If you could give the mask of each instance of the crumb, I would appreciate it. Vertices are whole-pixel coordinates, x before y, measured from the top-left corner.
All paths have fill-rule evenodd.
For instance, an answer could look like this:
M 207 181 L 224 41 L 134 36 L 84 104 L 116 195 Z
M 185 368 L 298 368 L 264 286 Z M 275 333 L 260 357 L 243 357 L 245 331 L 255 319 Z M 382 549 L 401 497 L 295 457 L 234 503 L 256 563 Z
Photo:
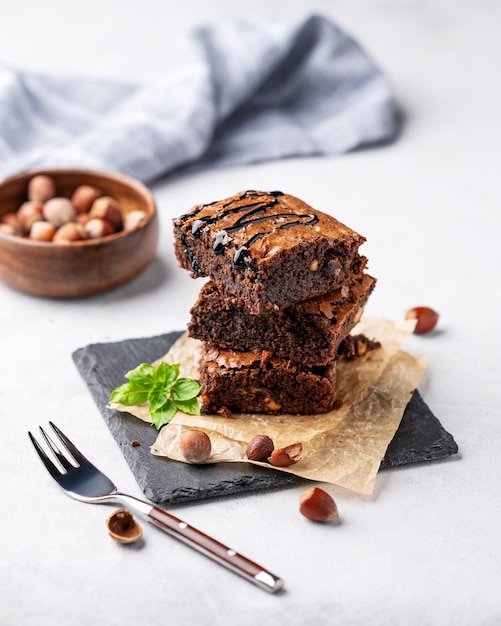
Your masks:
M 134 447 L 140 446 L 140 442 L 136 439 L 133 439 L 131 442 L 131 446 Z
M 381 343 L 375 340 L 371 340 L 361 333 L 357 335 L 349 335 L 342 341 L 338 350 L 338 357 L 348 359 L 348 360 L 364 356 L 367 352 L 381 348 Z
M 225 406 L 224 406 L 219 409 L 218 409 L 217 413 L 223 417 L 228 418 L 230 418 L 232 414 L 231 410 L 229 409 Z

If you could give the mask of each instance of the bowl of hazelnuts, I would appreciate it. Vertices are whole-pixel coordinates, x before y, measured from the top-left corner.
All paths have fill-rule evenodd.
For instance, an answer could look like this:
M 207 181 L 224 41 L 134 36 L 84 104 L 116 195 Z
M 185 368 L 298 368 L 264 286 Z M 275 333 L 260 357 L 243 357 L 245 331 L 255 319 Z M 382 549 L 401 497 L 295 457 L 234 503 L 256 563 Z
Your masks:
M 158 242 L 158 218 L 154 199 L 150 190 L 140 182 L 122 174 L 76 169 L 46 169 L 27 172 L 9 178 L 0 183 L 0 280 L 14 288 L 34 295 L 65 298 L 89 296 L 117 287 L 133 279 L 146 269 L 155 256 Z

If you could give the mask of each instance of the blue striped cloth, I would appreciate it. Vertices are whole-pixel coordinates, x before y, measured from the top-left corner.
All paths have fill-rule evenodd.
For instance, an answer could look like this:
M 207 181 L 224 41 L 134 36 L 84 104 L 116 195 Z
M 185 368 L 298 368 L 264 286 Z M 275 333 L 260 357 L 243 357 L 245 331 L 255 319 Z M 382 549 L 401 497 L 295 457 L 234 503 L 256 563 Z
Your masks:
M 177 44 L 172 63 L 158 79 L 140 85 L 86 78 L 35 74 L 0 65 L 0 178 L 37 167 L 72 166 L 120 171 L 149 182 L 180 168 L 226 166 L 296 156 L 341 154 L 361 146 L 388 141 L 394 138 L 397 130 L 395 99 L 389 81 L 356 41 L 323 16 L 313 15 L 297 20 L 230 22 L 196 29 Z

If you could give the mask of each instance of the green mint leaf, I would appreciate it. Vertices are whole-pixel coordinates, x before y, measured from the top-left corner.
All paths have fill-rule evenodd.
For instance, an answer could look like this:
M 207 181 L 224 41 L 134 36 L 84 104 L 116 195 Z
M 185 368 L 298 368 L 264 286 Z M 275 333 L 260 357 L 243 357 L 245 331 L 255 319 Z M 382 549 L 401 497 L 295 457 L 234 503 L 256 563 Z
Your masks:
M 148 393 L 149 392 L 135 389 L 130 383 L 125 383 L 111 392 L 110 399 L 111 402 L 120 403 L 126 405 L 138 405 L 142 404 L 148 400 Z
M 200 415 L 200 407 L 196 398 L 196 397 L 188 400 L 182 401 L 175 401 L 176 408 L 181 411 L 190 415 Z
M 149 364 L 143 363 L 126 373 L 125 376 L 136 388 L 147 390 L 151 387 L 155 379 L 156 373 L 155 367 Z
M 110 401 L 113 402 L 121 402 L 121 398 L 126 394 L 129 392 L 130 387 L 129 383 L 124 383 L 113 390 L 110 395 Z
M 165 389 L 169 389 L 175 382 L 179 375 L 180 365 L 178 364 L 168 364 L 164 362 L 161 362 L 156 370 L 155 375 L 155 383 L 163 385 Z
M 176 406 L 173 401 L 167 400 L 162 407 L 162 408 L 155 411 L 150 410 L 151 417 L 154 424 L 157 430 L 158 430 L 163 426 L 171 421 L 177 411 Z
M 177 403 L 177 401 L 184 401 L 189 400 L 197 396 L 201 390 L 201 386 L 195 381 L 191 379 L 185 378 L 179 378 L 174 384 L 171 389 L 171 396 L 173 400 Z
M 186 378 L 179 378 L 180 364 L 168 364 L 162 361 L 157 368 L 144 362 L 124 375 L 130 382 L 120 385 L 111 392 L 109 401 L 126 405 L 139 405 L 149 402 L 149 409 L 152 420 L 157 429 L 170 422 L 178 409 L 188 414 L 199 415 L 200 411 L 196 396 L 200 393 L 201 387 L 196 381 Z
M 150 413 L 153 413 L 162 410 L 163 407 L 167 402 L 171 402 L 166 392 L 160 388 L 151 390 L 148 395 L 148 399 L 150 404 Z

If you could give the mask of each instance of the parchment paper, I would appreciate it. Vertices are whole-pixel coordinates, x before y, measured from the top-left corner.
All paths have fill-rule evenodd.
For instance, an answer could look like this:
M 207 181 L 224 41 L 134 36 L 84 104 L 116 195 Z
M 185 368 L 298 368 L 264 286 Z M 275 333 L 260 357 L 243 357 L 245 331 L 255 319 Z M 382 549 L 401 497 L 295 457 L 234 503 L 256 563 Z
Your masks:
M 184 462 L 178 448 L 179 438 L 184 429 L 198 428 L 210 434 L 213 450 L 209 463 L 246 461 L 245 450 L 248 441 L 257 434 L 268 434 L 274 441 L 276 447 L 282 447 L 301 440 L 303 447 L 302 458 L 298 463 L 287 468 L 273 468 L 306 478 L 335 484 L 359 493 L 368 494 L 372 493 L 376 476 L 385 452 L 397 429 L 406 406 L 426 366 L 425 358 L 415 358 L 400 349 L 402 342 L 413 329 L 415 321 L 395 322 L 378 318 L 364 318 L 353 331 L 381 341 L 381 348 L 355 360 L 343 360 L 338 363 L 337 398 L 341 403 L 340 408 L 320 415 L 307 416 L 234 414 L 230 417 L 206 415 L 195 417 L 178 412 L 170 424 L 162 428 L 151 450 L 152 454 Z M 200 349 L 200 343 L 184 334 L 161 360 L 171 363 L 180 363 L 182 376 L 197 378 Z M 112 404 L 111 407 L 134 415 L 147 422 L 152 422 L 147 405 L 134 407 Z

